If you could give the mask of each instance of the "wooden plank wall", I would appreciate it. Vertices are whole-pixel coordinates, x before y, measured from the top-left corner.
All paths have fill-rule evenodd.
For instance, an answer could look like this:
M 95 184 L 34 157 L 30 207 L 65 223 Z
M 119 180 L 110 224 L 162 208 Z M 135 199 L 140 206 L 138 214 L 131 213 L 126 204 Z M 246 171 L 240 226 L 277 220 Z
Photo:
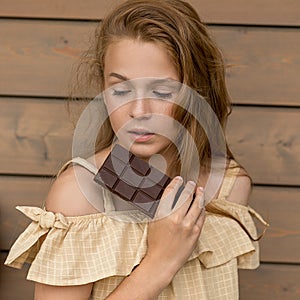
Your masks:
M 230 144 L 238 159 L 249 171 L 255 183 L 251 198 L 251 205 L 263 214 L 271 226 L 261 243 L 261 267 L 255 271 L 240 271 L 241 300 L 286 299 L 300 299 L 300 223 L 298 214 L 300 209 L 300 87 L 299 83 L 300 63 L 300 2 L 296 0 L 223 0 L 190 0 L 207 23 L 225 55 L 227 63 L 234 66 L 227 71 L 227 79 L 234 103 L 234 109 L 228 125 L 228 136 Z M 0 246 L 1 252 L 0 299 L 32 299 L 33 283 L 24 281 L 26 270 L 20 271 L 5 267 L 2 263 L 10 246 L 28 221 L 13 208 L 17 205 L 41 205 L 51 183 L 51 177 L 69 156 L 72 128 L 65 107 L 69 74 L 72 67 L 93 31 L 97 20 L 101 19 L 110 7 L 121 1 L 87 0 L 46 0 L 42 2 L 35 0 L 2 0 L 0 7 L 0 137 L 2 143 L 0 149 Z

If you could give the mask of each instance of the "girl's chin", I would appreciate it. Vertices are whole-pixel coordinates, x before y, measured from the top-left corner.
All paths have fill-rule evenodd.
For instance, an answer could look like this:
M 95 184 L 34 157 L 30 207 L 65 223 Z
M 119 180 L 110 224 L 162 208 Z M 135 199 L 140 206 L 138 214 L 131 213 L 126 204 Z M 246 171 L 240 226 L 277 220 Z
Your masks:
M 147 144 L 136 143 L 132 143 L 127 149 L 134 154 L 134 155 L 147 161 L 154 155 L 159 153 L 160 151 L 155 146 Z
M 124 140 L 125 139 L 119 139 L 119 143 L 130 151 L 135 155 L 143 159 L 148 160 L 154 155 L 157 154 L 161 154 L 164 156 L 166 155 L 163 155 L 167 153 L 170 152 L 165 150 L 170 146 L 168 142 L 169 141 L 165 141 L 161 144 L 159 140 L 154 141 L 154 140 L 146 142 L 139 142 L 129 141 L 128 139 Z
M 157 153 L 156 149 L 153 146 L 145 144 L 137 143 L 133 143 L 130 147 L 130 149 L 129 150 L 135 155 L 146 160 L 147 160 L 152 156 Z

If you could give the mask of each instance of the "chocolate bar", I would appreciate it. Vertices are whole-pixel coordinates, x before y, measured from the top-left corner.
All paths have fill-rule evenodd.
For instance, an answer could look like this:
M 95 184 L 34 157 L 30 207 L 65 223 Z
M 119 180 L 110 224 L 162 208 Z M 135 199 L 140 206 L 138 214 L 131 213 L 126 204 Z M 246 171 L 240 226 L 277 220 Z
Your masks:
M 95 181 L 119 196 L 124 200 L 129 202 L 150 217 L 153 218 L 164 190 L 171 180 L 171 178 L 166 175 L 147 163 L 147 162 L 137 157 L 131 152 L 121 146 L 116 144 L 94 178 Z

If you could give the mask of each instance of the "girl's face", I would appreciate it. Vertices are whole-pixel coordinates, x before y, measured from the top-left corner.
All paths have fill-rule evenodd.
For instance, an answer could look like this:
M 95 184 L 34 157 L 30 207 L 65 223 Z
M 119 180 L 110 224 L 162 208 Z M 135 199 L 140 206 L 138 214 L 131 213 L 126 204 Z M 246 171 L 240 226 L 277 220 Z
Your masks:
M 177 133 L 175 123 L 172 117 L 172 110 L 174 103 L 165 100 L 173 97 L 172 83 L 179 81 L 177 72 L 166 50 L 161 46 L 157 44 L 149 42 L 142 42 L 131 39 L 122 39 L 108 46 L 105 58 L 105 67 L 104 71 L 105 81 L 105 101 L 112 127 L 121 144 L 129 146 L 132 152 L 136 155 L 147 159 L 154 154 L 161 154 L 167 159 L 168 155 L 166 150 L 170 143 L 170 139 L 156 129 L 163 129 L 171 139 L 175 137 Z

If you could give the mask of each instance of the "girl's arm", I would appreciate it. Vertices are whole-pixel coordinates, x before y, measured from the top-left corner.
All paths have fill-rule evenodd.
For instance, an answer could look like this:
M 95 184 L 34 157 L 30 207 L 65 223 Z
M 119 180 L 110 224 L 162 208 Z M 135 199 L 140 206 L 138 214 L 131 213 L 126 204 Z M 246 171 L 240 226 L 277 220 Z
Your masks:
M 139 299 L 140 300 L 156 299 L 163 289 L 170 283 L 177 272 L 187 260 L 196 246 L 204 221 L 204 211 L 202 199 L 202 190 L 198 187 L 194 201 L 190 208 L 196 184 L 189 182 L 185 187 L 178 201 L 174 212 L 170 213 L 172 204 L 176 193 L 183 181 L 175 177 L 166 189 L 156 215 L 159 220 L 149 223 L 148 232 L 148 247 L 146 255 L 138 267 L 126 278 L 123 281 L 107 299 L 112 300 L 118 299 L 127 300 Z M 168 217 L 163 217 L 168 213 Z
M 191 254 L 197 243 L 202 227 L 204 220 L 204 210 L 202 200 L 202 191 L 197 188 L 195 200 L 191 206 L 191 204 L 195 190 L 195 184 L 190 182 L 186 184 L 185 188 L 182 193 L 173 212 L 171 214 L 171 207 L 177 192 L 182 183 L 182 179 L 178 178 L 174 178 L 165 191 L 160 204 L 158 208 L 155 221 L 149 223 L 148 230 L 148 245 L 146 254 L 140 265 L 135 268 L 129 276 L 124 279 L 121 283 L 111 294 L 107 299 L 114 300 L 114 299 L 131 300 L 138 299 L 143 300 L 156 299 L 163 289 L 170 283 L 177 272 L 183 265 Z M 77 186 L 75 175 L 71 168 L 62 174 L 54 184 L 46 203 L 46 209 L 55 212 L 60 212 L 66 215 L 79 215 L 83 211 L 88 213 L 89 209 L 87 202 Z M 92 284 L 66 287 L 64 286 L 52 286 L 36 283 L 35 294 L 35 300 L 82 300 L 89 299 L 91 292 Z M 72 199 L 72 208 L 70 209 L 70 203 L 66 203 L 66 199 Z
M 35 293 L 34 300 L 84 300 L 88 300 L 91 294 L 92 287 L 93 285 L 92 283 L 84 285 L 72 286 L 55 286 L 37 283 L 35 285 Z

